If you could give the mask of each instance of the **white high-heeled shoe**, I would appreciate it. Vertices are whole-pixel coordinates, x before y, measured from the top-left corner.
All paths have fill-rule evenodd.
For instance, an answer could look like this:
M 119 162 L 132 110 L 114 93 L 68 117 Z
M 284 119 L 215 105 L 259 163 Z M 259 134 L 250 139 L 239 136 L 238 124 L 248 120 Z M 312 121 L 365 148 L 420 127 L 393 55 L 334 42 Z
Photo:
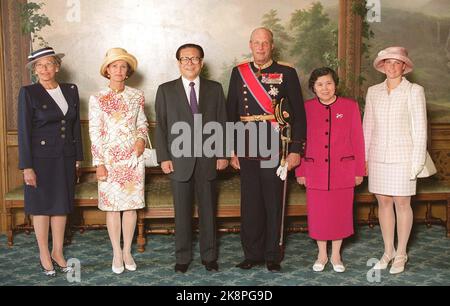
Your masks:
M 318 272 L 319 272 L 323 271 L 325 267 L 328 262 L 328 257 L 324 263 L 323 261 L 323 263 L 319 261 L 319 259 L 316 260 L 313 266 L 313 271 Z
M 113 258 L 112 267 L 112 271 L 116 274 L 120 274 L 124 272 L 124 265 L 122 264 L 123 265 L 119 267 L 115 267 L 114 264 L 114 260 Z
M 405 268 L 406 263 L 408 260 L 408 256 L 406 255 L 396 255 L 394 259 L 393 263 L 389 272 L 391 274 L 397 274 L 403 272 Z
M 116 274 L 120 274 L 124 272 L 124 266 L 118 267 L 114 267 L 114 265 L 112 265 L 112 271 Z
M 125 268 L 130 271 L 136 271 L 137 267 L 136 262 L 135 264 L 133 260 L 133 264 L 129 265 L 125 264 Z
M 346 270 L 344 265 L 342 264 L 336 264 L 332 262 L 334 261 L 330 260 L 331 264 L 332 264 L 333 268 L 334 271 L 340 273 L 344 272 Z
M 125 270 L 126 269 L 129 271 L 136 271 L 137 267 L 137 266 L 133 258 L 130 253 L 131 261 L 132 259 L 132 264 L 129 265 L 127 264 L 126 263 L 124 259 Z M 122 257 L 125 258 L 125 256 Z
M 384 253 L 380 260 L 374 265 L 373 269 L 376 270 L 382 270 L 386 269 L 389 263 L 395 258 L 396 254 L 395 250 L 391 258 L 388 254 Z

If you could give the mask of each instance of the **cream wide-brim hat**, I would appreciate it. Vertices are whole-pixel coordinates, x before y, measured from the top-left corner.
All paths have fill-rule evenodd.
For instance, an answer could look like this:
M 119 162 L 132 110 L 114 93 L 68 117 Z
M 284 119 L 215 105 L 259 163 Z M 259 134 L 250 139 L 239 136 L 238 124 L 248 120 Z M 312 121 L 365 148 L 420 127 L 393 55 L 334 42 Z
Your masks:
M 404 70 L 403 74 L 406 74 L 412 71 L 414 66 L 413 63 L 409 57 L 406 48 L 402 47 L 389 47 L 383 50 L 378 53 L 377 57 L 374 61 L 373 65 L 375 69 L 385 74 L 384 64 L 384 60 L 389 59 L 394 59 L 402 61 L 406 64 L 405 70 Z
M 127 74 L 130 76 L 136 71 L 138 63 L 136 58 L 131 54 L 126 51 L 125 49 L 121 48 L 112 48 L 107 51 L 107 52 L 103 63 L 100 69 L 100 74 L 106 78 L 108 78 L 107 73 L 107 67 L 112 63 L 119 60 L 122 60 L 128 63 L 131 69 L 131 71 Z

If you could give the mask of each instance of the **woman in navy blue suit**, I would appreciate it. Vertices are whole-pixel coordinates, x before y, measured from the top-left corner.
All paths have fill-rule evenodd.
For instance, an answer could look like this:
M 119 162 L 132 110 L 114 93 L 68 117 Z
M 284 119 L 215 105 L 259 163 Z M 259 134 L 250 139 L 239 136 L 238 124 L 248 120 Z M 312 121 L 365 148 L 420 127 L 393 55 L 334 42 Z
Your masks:
M 40 253 L 40 263 L 45 275 L 50 276 L 56 276 L 55 266 L 63 273 L 71 272 L 72 268 L 68 266 L 63 254 L 63 241 L 67 215 L 72 212 L 76 179 L 76 169 L 83 158 L 82 149 L 79 110 L 79 97 L 76 85 L 70 84 L 60 84 L 56 81 L 55 77 L 61 66 L 61 59 L 65 54 L 56 54 L 52 48 L 48 47 L 33 52 L 28 58 L 27 66 L 33 70 L 40 81 L 35 84 L 22 87 L 19 94 L 18 115 L 19 168 L 23 169 L 24 184 L 25 213 L 33 216 L 33 222 Z M 48 240 L 49 228 L 50 224 L 52 233 L 52 252 L 49 251 Z

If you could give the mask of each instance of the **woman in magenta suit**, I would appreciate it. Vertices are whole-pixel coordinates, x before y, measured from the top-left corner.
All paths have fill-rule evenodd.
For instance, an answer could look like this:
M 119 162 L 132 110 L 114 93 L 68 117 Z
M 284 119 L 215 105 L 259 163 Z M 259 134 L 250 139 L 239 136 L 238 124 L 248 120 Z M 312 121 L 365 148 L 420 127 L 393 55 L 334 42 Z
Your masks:
M 327 241 L 332 240 L 331 262 L 335 272 L 345 272 L 345 267 L 341 259 L 340 250 L 343 239 L 350 236 L 354 233 L 353 224 L 353 208 L 354 186 L 362 183 L 365 172 L 365 155 L 363 133 L 360 113 L 358 103 L 353 99 L 336 96 L 336 89 L 338 79 L 335 71 L 326 67 L 314 69 L 309 80 L 309 88 L 315 93 L 316 98 L 306 101 L 305 106 L 307 121 L 307 131 L 306 152 L 301 164 L 296 170 L 297 181 L 301 185 L 305 185 L 308 211 L 308 227 L 310 237 L 317 241 L 319 251 L 317 259 L 313 266 L 313 270 L 318 272 L 323 270 L 328 261 L 327 248 Z

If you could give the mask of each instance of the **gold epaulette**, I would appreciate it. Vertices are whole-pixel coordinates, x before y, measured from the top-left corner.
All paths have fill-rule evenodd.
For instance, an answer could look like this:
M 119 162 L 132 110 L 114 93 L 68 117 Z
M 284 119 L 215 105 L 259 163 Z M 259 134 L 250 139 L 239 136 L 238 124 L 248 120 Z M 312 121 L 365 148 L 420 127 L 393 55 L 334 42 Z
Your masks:
M 237 64 L 236 66 L 238 66 L 249 63 L 250 62 L 252 61 L 248 59 L 246 60 L 245 60 Z
M 293 64 L 291 63 L 281 61 L 277 61 L 278 64 L 286 66 L 293 68 L 295 68 Z

